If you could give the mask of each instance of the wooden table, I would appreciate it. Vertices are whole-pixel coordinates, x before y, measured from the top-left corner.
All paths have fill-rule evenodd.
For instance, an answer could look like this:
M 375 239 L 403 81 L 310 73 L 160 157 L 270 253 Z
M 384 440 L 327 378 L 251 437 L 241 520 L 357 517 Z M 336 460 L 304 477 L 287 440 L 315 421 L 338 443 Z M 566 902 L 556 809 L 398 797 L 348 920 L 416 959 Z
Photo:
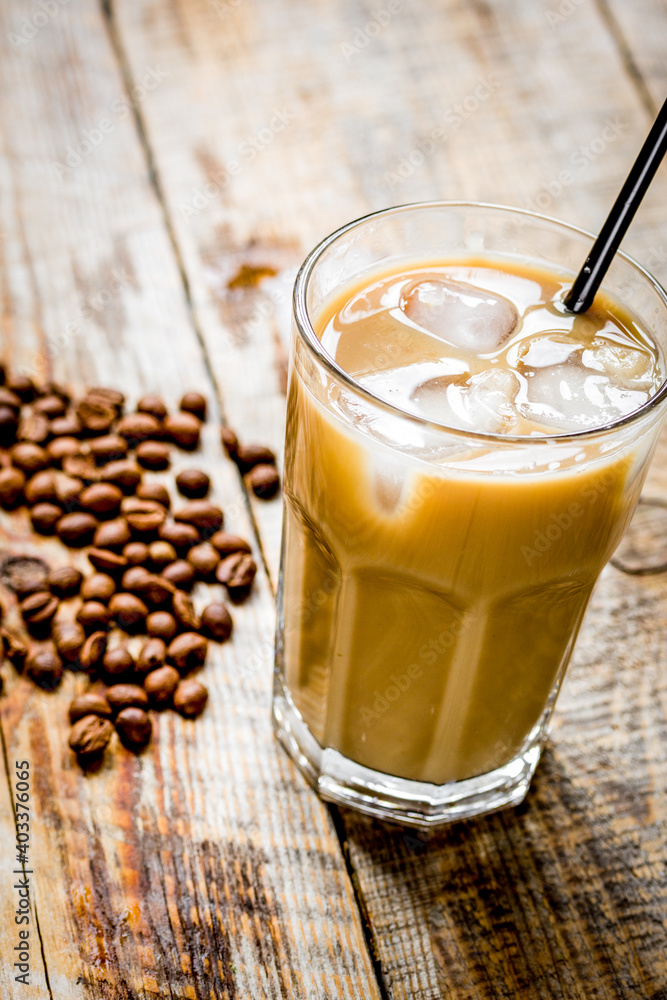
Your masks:
M 666 575 L 631 575 L 608 566 L 598 586 L 557 711 L 552 739 L 526 803 L 519 809 L 427 835 L 389 826 L 320 803 L 273 740 L 270 721 L 273 609 L 279 550 L 280 505 L 249 498 L 216 439 L 220 413 L 249 439 L 282 447 L 290 288 L 296 266 L 315 242 L 344 221 L 392 203 L 435 198 L 486 200 L 531 207 L 594 230 L 599 226 L 667 90 L 667 2 L 615 0 L 381 0 L 376 4 L 327 0 L 48 0 L 32 4 L 0 3 L 0 267 L 3 355 L 12 364 L 73 385 L 108 384 L 124 389 L 131 404 L 144 391 L 157 390 L 174 406 L 184 388 L 200 388 L 212 402 L 203 457 L 232 530 L 251 537 L 264 567 L 252 600 L 237 610 L 234 641 L 218 648 L 206 670 L 211 703 L 197 724 L 165 713 L 149 750 L 138 758 L 118 747 L 98 773 L 82 775 L 67 748 L 67 704 L 84 680 L 69 673 L 57 694 L 40 692 L 5 666 L 0 712 L 6 782 L 1 788 L 1 1000 L 93 998 L 373 998 L 665 999 L 667 995 L 667 734 Z M 31 762 L 31 987 L 14 982 L 13 762 L 25 759 Z M 667 280 L 667 176 L 662 168 L 626 240 L 626 248 L 659 277 Z M 652 558 L 667 541 L 661 506 L 635 529 L 634 545 Z M 667 501 L 667 442 L 662 443 L 644 494 Z M 25 547 L 28 521 L 21 514 L 1 518 L 4 548 Z M 47 546 L 55 561 L 69 558 L 55 541 Z

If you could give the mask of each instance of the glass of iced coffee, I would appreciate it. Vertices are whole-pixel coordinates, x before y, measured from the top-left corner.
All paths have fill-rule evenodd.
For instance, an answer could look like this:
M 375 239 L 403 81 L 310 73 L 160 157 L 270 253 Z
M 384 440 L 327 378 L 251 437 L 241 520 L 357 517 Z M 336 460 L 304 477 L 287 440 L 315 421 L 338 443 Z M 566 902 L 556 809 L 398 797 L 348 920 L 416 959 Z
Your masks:
M 521 802 L 539 760 L 550 717 L 593 586 L 633 514 L 666 409 L 667 295 L 650 275 L 630 258 L 618 253 L 590 311 L 575 318 L 562 301 L 589 247 L 591 235 L 550 219 L 504 207 L 459 203 L 428 203 L 386 210 L 349 224 L 322 242 L 306 260 L 296 280 L 286 439 L 285 506 L 276 652 L 274 718 L 278 737 L 322 797 L 386 818 L 427 827 Z

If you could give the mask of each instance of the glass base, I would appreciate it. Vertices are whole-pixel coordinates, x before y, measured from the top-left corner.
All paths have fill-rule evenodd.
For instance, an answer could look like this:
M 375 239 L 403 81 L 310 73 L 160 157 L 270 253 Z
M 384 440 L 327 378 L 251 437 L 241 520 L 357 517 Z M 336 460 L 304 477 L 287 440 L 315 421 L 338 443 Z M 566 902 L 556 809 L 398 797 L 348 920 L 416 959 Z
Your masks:
M 523 752 L 505 765 L 489 773 L 465 780 L 439 785 L 396 777 L 365 767 L 331 748 L 322 748 L 307 727 L 280 677 L 276 677 L 273 705 L 274 728 L 279 741 L 302 773 L 323 799 L 358 810 L 366 814 L 413 827 L 430 828 L 496 811 L 503 808 L 518 805 L 525 797 L 541 755 L 544 739 L 546 718 L 541 719 L 527 740 Z

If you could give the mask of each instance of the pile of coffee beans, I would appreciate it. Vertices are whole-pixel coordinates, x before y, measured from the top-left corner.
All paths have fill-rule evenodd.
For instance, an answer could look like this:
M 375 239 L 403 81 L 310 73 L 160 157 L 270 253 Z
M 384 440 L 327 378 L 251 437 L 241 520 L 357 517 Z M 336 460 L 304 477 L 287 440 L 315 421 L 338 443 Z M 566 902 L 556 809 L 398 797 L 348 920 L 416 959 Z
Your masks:
M 189 719 L 202 713 L 209 695 L 205 686 L 189 674 L 205 665 L 209 641 L 226 642 L 232 634 L 233 620 L 225 602 L 215 599 L 197 614 L 189 592 L 197 581 L 221 584 L 234 604 L 248 598 L 257 570 L 248 541 L 224 530 L 224 511 L 209 499 L 210 477 L 197 467 L 180 471 L 174 481 L 182 500 L 174 508 L 166 486 L 146 478 L 146 471 L 162 471 L 170 467 L 172 445 L 193 452 L 198 446 L 207 408 L 206 398 L 194 390 L 183 395 L 178 411 L 170 413 L 160 396 L 144 395 L 133 412 L 124 412 L 124 395 L 109 388 L 90 388 L 80 400 L 55 383 L 39 388 L 27 377 L 10 375 L 0 364 L 0 506 L 11 511 L 25 504 L 35 533 L 56 536 L 69 549 L 85 549 L 91 572 L 84 574 L 70 564 L 50 569 L 42 559 L 24 555 L 6 557 L 0 566 L 0 580 L 16 595 L 23 629 L 0 628 L 1 653 L 16 669 L 47 691 L 59 686 L 65 668 L 86 672 L 91 686 L 70 704 L 70 745 L 83 765 L 102 756 L 115 729 L 123 745 L 137 752 L 148 744 L 152 733 L 151 710 L 173 709 Z M 279 481 L 274 453 L 261 445 L 241 445 L 229 427 L 221 428 L 222 443 L 255 494 L 267 500 L 278 493 Z

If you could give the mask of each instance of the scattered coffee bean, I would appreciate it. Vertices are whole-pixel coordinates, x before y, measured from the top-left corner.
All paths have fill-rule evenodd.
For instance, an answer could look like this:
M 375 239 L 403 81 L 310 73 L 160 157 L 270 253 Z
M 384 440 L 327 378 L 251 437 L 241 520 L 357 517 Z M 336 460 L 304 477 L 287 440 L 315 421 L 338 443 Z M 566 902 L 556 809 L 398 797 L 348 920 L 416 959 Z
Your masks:
M 35 412 L 46 416 L 49 418 L 54 418 L 62 416 L 67 411 L 67 403 L 61 396 L 55 395 L 45 395 L 36 400 L 33 407 Z
M 193 525 L 171 521 L 165 521 L 158 530 L 158 537 L 171 543 L 180 556 L 184 555 L 189 549 L 193 545 L 200 541 L 200 536 L 198 531 Z
M 179 491 L 182 495 L 190 499 L 199 499 L 203 498 L 208 494 L 210 487 L 210 479 L 208 475 L 201 470 L 195 469 L 190 469 L 180 472 L 176 477 L 176 484 Z
M 135 592 L 135 586 L 138 586 L 141 581 L 150 575 L 147 569 L 141 565 L 135 565 L 128 568 L 123 574 L 121 580 L 121 590 L 128 592 Z
M 0 387 L 0 406 L 7 407 L 13 410 L 17 414 L 19 413 L 22 403 L 19 396 L 5 386 Z
M 146 675 L 164 665 L 166 654 L 166 644 L 162 639 L 153 637 L 144 644 L 138 655 L 136 663 L 136 670 L 139 675 Z
M 113 733 L 113 726 L 109 720 L 96 714 L 89 714 L 78 719 L 72 727 L 69 739 L 69 747 L 83 760 L 96 757 L 102 754 L 107 746 Z
M 106 573 L 112 575 L 118 575 L 124 572 L 127 567 L 127 559 L 122 555 L 109 549 L 105 549 L 94 547 L 89 549 L 87 555 L 90 562 L 98 572 Z
M 130 527 L 124 518 L 115 518 L 112 520 L 100 524 L 96 530 L 93 540 L 93 545 L 98 548 L 117 550 L 122 548 L 130 542 L 132 536 Z
M 213 602 L 204 608 L 201 615 L 200 627 L 201 633 L 218 642 L 223 642 L 229 639 L 233 628 L 233 620 L 226 606 L 221 602 Z
M 148 545 L 148 559 L 154 569 L 160 570 L 170 563 L 176 560 L 177 554 L 173 545 L 163 540 L 157 540 Z
M 45 629 L 49 630 L 52 621 L 58 609 L 58 599 L 46 590 L 32 593 L 23 599 L 20 604 L 20 612 L 28 630 L 37 634 Z
M 30 514 L 31 522 L 34 529 L 37 533 L 45 535 L 50 535 L 55 532 L 58 523 L 62 517 L 62 509 L 58 506 L 52 503 L 36 503 L 31 509 Z
M 187 554 L 187 561 L 191 563 L 200 579 L 207 581 L 214 579 L 215 573 L 220 557 L 218 551 L 208 542 L 203 542 L 192 547 Z
M 153 470 L 162 470 L 167 468 L 170 463 L 170 450 L 169 445 L 163 442 L 159 441 L 148 440 L 140 443 L 137 447 L 136 452 L 136 458 L 139 464 L 145 468 Z
M 149 414 L 159 421 L 163 420 L 167 413 L 167 409 L 162 399 L 156 395 L 150 394 L 142 396 L 137 405 L 137 411 L 143 413 Z
M 207 652 L 207 642 L 205 638 L 194 632 L 184 632 L 174 638 L 168 647 L 167 654 L 168 659 L 182 674 L 197 668 L 204 664 Z
M 189 391 L 182 396 L 179 408 L 182 411 L 191 413 L 201 421 L 206 420 L 207 408 L 207 403 L 206 399 L 201 393 L 194 391 Z
M 231 459 L 235 460 L 238 451 L 239 443 L 237 436 L 231 428 L 223 425 L 220 429 L 221 444 Z
M 112 577 L 107 574 L 99 572 L 95 572 L 84 580 L 81 589 L 81 596 L 84 601 L 98 601 L 102 603 L 107 603 L 116 591 L 116 586 Z
M 111 614 L 109 609 L 102 603 L 98 601 L 86 601 L 79 610 L 76 616 L 77 620 L 87 633 L 106 630 L 111 622 Z
M 261 464 L 275 465 L 276 461 L 276 457 L 273 451 L 268 447 L 261 445 L 245 445 L 239 444 L 237 450 L 235 459 L 240 469 L 244 474 L 248 472 L 255 466 Z
M 137 489 L 141 482 L 142 476 L 140 468 L 131 460 L 119 460 L 111 462 L 102 469 L 104 482 L 108 482 L 119 487 L 124 494 L 128 495 Z
M 57 650 L 62 659 L 69 663 L 73 663 L 78 660 L 80 651 L 85 641 L 85 633 L 83 627 L 77 622 L 61 622 L 55 624 L 52 631 L 53 639 Z
M 119 421 L 116 427 L 116 432 L 126 439 L 130 447 L 135 447 L 141 442 L 152 439 L 158 439 L 161 435 L 161 425 L 155 417 L 147 413 L 138 412 L 132 414 L 128 414 Z
M 162 571 L 161 576 L 167 581 L 180 589 L 185 590 L 191 589 L 195 581 L 196 573 L 194 567 L 190 563 L 185 560 L 179 559 L 165 567 Z
M 280 478 L 275 466 L 268 464 L 258 464 L 251 469 L 247 476 L 247 480 L 256 496 L 262 499 L 272 499 L 276 494 L 280 485 Z
M 51 424 L 49 420 L 44 414 L 34 413 L 20 418 L 17 433 L 17 440 L 30 442 L 38 445 L 42 445 L 47 441 L 51 434 Z
M 95 631 L 85 641 L 80 653 L 79 660 L 80 667 L 84 672 L 91 673 L 100 665 L 106 649 L 107 641 L 107 634 L 102 631 Z
M 74 698 L 69 707 L 69 717 L 70 725 L 87 715 L 95 715 L 105 718 L 110 718 L 112 713 L 111 708 L 105 696 L 97 691 L 87 691 Z
M 141 499 L 157 502 L 167 509 L 170 508 L 171 502 L 168 490 L 162 484 L 153 482 L 144 482 L 136 489 L 136 496 Z
M 67 475 L 79 480 L 89 485 L 100 482 L 102 478 L 102 470 L 98 468 L 90 455 L 78 453 L 78 454 L 66 455 L 62 460 L 62 469 Z
M 213 533 L 222 527 L 223 519 L 223 512 L 219 507 L 204 499 L 190 501 L 174 513 L 174 518 L 176 522 L 189 524 L 199 530 Z
M 11 376 L 6 383 L 6 388 L 10 391 L 16 394 L 23 403 L 29 403 L 35 396 L 36 390 L 34 382 L 28 376 L 16 374 Z
M 171 704 L 173 694 L 179 684 L 180 676 L 177 670 L 173 666 L 166 665 L 159 667 L 148 674 L 144 681 L 144 687 L 152 707 L 158 710 L 166 708 Z
M 63 543 L 70 547 L 82 547 L 90 543 L 98 523 L 96 518 L 89 512 L 73 512 L 62 516 L 56 526 L 56 532 Z
M 132 582 L 131 592 L 140 597 L 148 605 L 152 608 L 160 607 L 170 601 L 175 588 L 173 584 L 165 580 L 160 576 L 155 574 L 151 574 L 144 570 L 142 575 Z
M 59 685 L 62 679 L 63 671 L 62 661 L 53 644 L 49 643 L 43 647 L 30 650 L 25 661 L 25 674 L 40 687 L 46 690 L 55 690 Z
M 84 399 L 79 402 L 76 408 L 76 414 L 82 426 L 83 432 L 92 435 L 102 435 L 109 432 L 117 415 L 117 409 L 104 400 L 88 394 Z
M 226 556 L 238 552 L 251 552 L 251 548 L 248 542 L 239 536 L 231 534 L 221 530 L 213 534 L 210 539 L 211 544 L 215 547 L 220 556 Z
M 117 434 L 107 434 L 92 440 L 90 444 L 90 451 L 98 465 L 103 465 L 109 462 L 124 459 L 128 448 L 126 440 L 121 436 Z
M 138 566 L 146 562 L 148 559 L 149 548 L 147 544 L 142 542 L 130 542 L 123 547 L 122 554 L 125 558 L 129 566 Z
M 67 437 L 70 438 L 75 437 L 81 434 L 83 429 L 80 421 L 74 412 L 57 417 L 50 421 L 50 433 L 52 437 L 57 438 Z
M 12 664 L 18 673 L 22 673 L 24 669 L 25 663 L 28 653 L 28 649 L 25 643 L 17 636 L 2 628 L 1 635 L 4 648 L 4 655 Z
M 88 389 L 85 398 L 91 400 L 102 402 L 114 409 L 116 415 L 121 414 L 125 399 L 124 394 L 118 390 L 107 387 L 96 386 Z
M 103 669 L 106 675 L 113 678 L 126 677 L 132 674 L 135 668 L 135 662 L 133 657 L 127 648 L 116 648 L 111 650 L 107 649 L 103 658 Z
M 53 503 L 57 501 L 57 496 L 54 473 L 51 470 L 47 469 L 39 472 L 34 475 L 29 479 L 24 488 L 24 494 L 26 502 L 31 506 L 38 503 L 47 502 Z
M 145 691 L 142 687 L 132 684 L 115 684 L 107 689 L 106 696 L 108 702 L 113 712 L 118 712 L 128 707 L 135 706 L 133 707 L 145 708 L 148 704 L 148 699 Z
M 57 597 L 63 600 L 75 596 L 80 590 L 83 577 L 81 572 L 72 566 L 63 566 L 50 571 L 47 578 L 47 584 L 52 593 Z
M 152 732 L 152 722 L 147 712 L 138 707 L 128 707 L 119 712 L 115 720 L 116 729 L 123 745 L 132 750 L 138 750 L 144 747 L 150 740 Z
M 241 551 L 228 556 L 221 560 L 216 571 L 216 577 L 218 581 L 226 586 L 231 598 L 239 601 L 245 599 L 250 590 L 257 571 L 257 565 L 250 555 Z
M 194 450 L 199 445 L 201 426 L 200 421 L 193 414 L 186 412 L 180 412 L 166 416 L 164 423 L 164 427 L 167 437 L 179 447 L 186 450 Z
M 146 631 L 149 636 L 153 636 L 161 639 L 168 643 L 173 639 L 177 631 L 177 624 L 175 619 L 169 612 L 163 611 L 154 611 L 149 614 L 146 620 Z
M 135 594 L 128 593 L 115 593 L 109 601 L 109 609 L 118 626 L 127 632 L 136 632 L 143 628 L 148 611 L 146 604 Z
M 89 486 L 83 490 L 80 496 L 80 504 L 83 509 L 99 517 L 106 517 L 117 514 L 122 498 L 122 492 L 118 486 L 107 482 L 100 482 Z
M 173 707 L 182 715 L 191 719 L 200 714 L 204 709 L 208 700 L 208 689 L 196 679 L 187 678 L 180 681 L 172 697 Z
M 79 497 L 84 485 L 81 480 L 70 476 L 63 472 L 57 472 L 55 475 L 55 485 L 57 498 L 57 502 L 63 507 L 64 511 L 70 513 L 79 509 Z
M 41 558 L 27 556 L 5 556 L 0 563 L 0 580 L 21 599 L 29 594 L 39 590 L 47 590 L 48 565 Z
M 200 621 L 199 617 L 195 612 L 193 604 L 189 597 L 181 591 L 177 591 L 173 596 L 172 603 L 172 608 L 173 614 L 177 622 L 184 628 L 190 631 L 197 631 L 200 626 Z
M 50 463 L 50 458 L 48 452 L 41 446 L 27 442 L 22 442 L 14 445 L 10 451 L 10 459 L 13 466 L 19 469 L 29 477 L 42 470 L 48 467 Z
M 126 498 L 121 509 L 132 531 L 143 536 L 150 535 L 157 531 L 166 518 L 166 510 L 161 504 L 155 501 L 135 498 Z
M 7 467 L 0 470 L 0 505 L 6 509 L 12 509 L 23 502 L 23 490 L 26 483 L 26 478 L 24 473 L 17 468 Z

